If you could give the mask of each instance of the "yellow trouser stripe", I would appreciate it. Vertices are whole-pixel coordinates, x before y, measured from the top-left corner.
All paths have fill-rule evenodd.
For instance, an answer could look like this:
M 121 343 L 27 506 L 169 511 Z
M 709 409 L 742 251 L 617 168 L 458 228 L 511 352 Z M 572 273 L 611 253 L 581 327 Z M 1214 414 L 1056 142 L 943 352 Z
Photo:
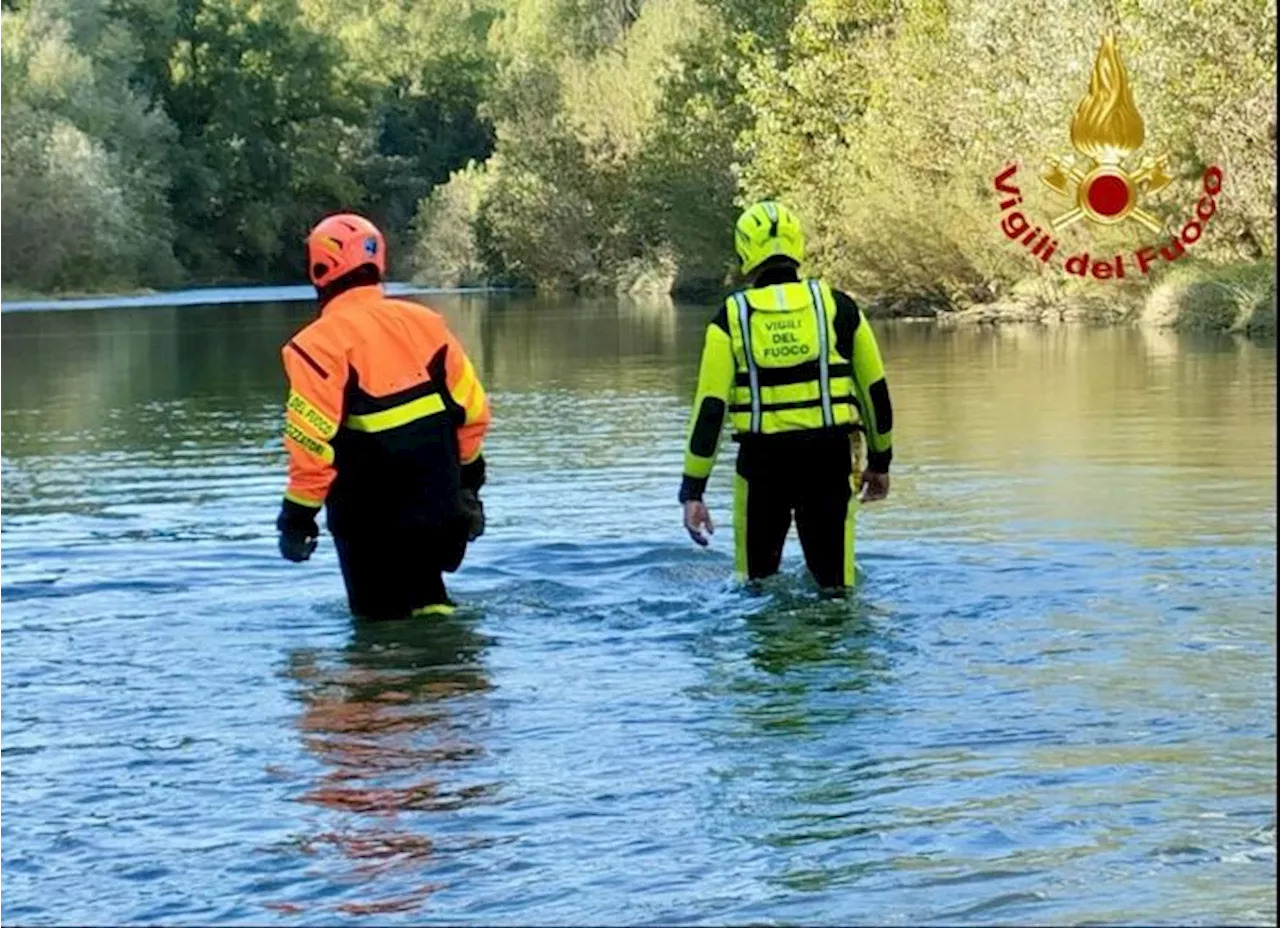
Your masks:
M 856 470 L 850 477 L 851 497 L 847 506 L 845 525 L 844 546 L 844 563 L 843 567 L 844 583 L 845 587 L 854 587 L 856 580 L 855 547 L 856 537 L 855 525 L 857 512 L 860 506 L 857 494 L 858 474 Z
M 450 615 L 456 612 L 456 607 L 448 604 L 432 604 L 413 609 L 411 613 L 411 617 L 423 617 L 433 615 Z
M 735 571 L 741 579 L 746 579 L 748 575 L 747 540 L 747 498 L 749 490 L 749 485 L 747 481 L 735 472 L 734 481 L 734 509 L 733 518 L 735 553 Z
M 337 433 L 337 424 L 296 391 L 291 391 L 287 403 L 287 407 L 290 412 L 295 414 L 305 423 L 309 425 L 324 439 L 331 439 Z
M 285 438 L 294 442 L 310 454 L 328 464 L 332 464 L 334 459 L 334 450 L 328 443 L 306 433 L 294 420 L 288 419 L 285 425 Z
M 444 403 L 440 394 L 430 394 L 420 398 L 388 410 L 362 415 L 348 415 L 345 422 L 346 427 L 355 431 L 366 432 L 377 432 L 389 430 L 444 411 Z

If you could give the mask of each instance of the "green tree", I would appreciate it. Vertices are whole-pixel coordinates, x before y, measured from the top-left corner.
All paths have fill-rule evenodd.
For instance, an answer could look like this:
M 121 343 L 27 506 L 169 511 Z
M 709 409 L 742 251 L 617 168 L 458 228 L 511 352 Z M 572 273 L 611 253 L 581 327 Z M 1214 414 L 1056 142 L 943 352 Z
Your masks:
M 495 60 L 485 40 L 497 11 L 495 4 L 484 0 L 452 0 L 428 4 L 404 0 L 376 0 L 354 4 L 346 0 L 304 0 L 305 21 L 316 31 L 331 31 L 343 51 L 337 66 L 346 92 L 362 101 L 368 142 L 351 168 L 365 195 L 362 207 L 387 233 L 393 274 L 403 274 L 410 266 L 410 228 L 421 200 L 456 171 L 473 160 L 483 162 L 494 149 L 493 123 L 480 112 L 493 82 Z
M 1156 12 L 1137 0 L 920 0 L 437 0 L 9 0 L 3 14 L 4 283 L 36 289 L 160 284 L 186 273 L 194 279 L 297 280 L 303 276 L 300 240 L 321 214 L 341 208 L 363 210 L 383 227 L 391 243 L 392 273 L 438 282 L 505 281 L 555 288 L 716 290 L 734 281 L 731 222 L 747 200 L 784 197 L 806 220 L 811 266 L 873 301 L 925 298 L 938 305 L 988 296 L 1037 280 L 1038 265 L 1001 240 L 992 176 L 1015 159 L 1027 214 L 1045 220 L 1069 205 L 1035 178 L 1046 158 L 1070 154 L 1069 124 L 1104 31 L 1115 32 L 1147 130 L 1142 155 L 1165 154 L 1178 182 L 1143 204 L 1171 232 L 1186 220 L 1200 172 L 1211 162 L 1225 169 L 1226 189 L 1196 259 L 1220 265 L 1275 256 L 1275 0 L 1208 0 Z M 1060 250 L 1129 248 L 1131 229 L 1063 229 Z
M 1145 152 L 1167 152 L 1187 183 L 1144 206 L 1176 230 L 1197 196 L 1194 183 L 1205 163 L 1226 159 L 1239 196 L 1225 196 L 1212 241 L 1198 247 L 1201 256 L 1236 260 L 1274 252 L 1274 30 L 1254 28 L 1275 21 L 1274 4 L 1264 0 L 1242 5 L 1213 0 L 1153 17 L 1133 4 L 1057 0 L 1034 6 L 1018 1 L 905 4 L 808 0 L 789 30 L 785 51 L 760 58 L 744 80 L 753 118 L 740 143 L 743 193 L 787 196 L 808 220 L 815 269 L 834 274 L 873 298 L 932 293 L 940 303 L 991 293 L 1037 273 L 1037 265 L 1007 247 L 998 234 L 991 177 L 1013 159 L 1023 165 L 1019 180 L 1028 214 L 1049 219 L 1066 205 L 1035 178 L 1047 156 L 1070 154 L 1069 124 L 1105 30 L 1115 30 L 1148 131 Z M 1101 230 L 1077 224 L 1061 233 L 1062 251 L 1132 246 L 1132 229 Z
M 165 197 L 167 178 L 163 156 L 173 136 L 172 125 L 124 80 L 133 48 L 130 37 L 99 15 L 92 5 L 41 0 L 19 9 L 2 12 L 3 110 L 3 281 L 8 286 L 42 292 L 164 284 L 176 280 L 180 272 L 173 251 L 174 232 Z M 95 49 L 92 60 L 82 49 Z
M 298 245 L 319 214 L 360 203 L 363 193 L 348 167 L 364 148 L 360 101 L 339 84 L 336 68 L 341 52 L 334 40 L 308 29 L 294 0 L 184 0 L 176 8 L 165 61 L 162 91 L 165 107 L 178 129 L 171 203 L 181 224 L 177 255 L 194 275 L 206 279 L 230 276 L 260 281 L 297 279 L 303 264 Z
M 512 3 L 490 33 L 490 46 L 500 51 L 493 97 L 483 111 L 495 121 L 497 142 L 487 170 L 488 180 L 474 220 L 497 265 L 492 272 L 541 287 L 626 288 L 647 275 L 656 257 L 647 249 L 635 218 L 636 198 L 633 171 L 655 118 L 665 63 L 689 29 L 698 29 L 699 8 L 694 0 L 653 0 L 643 6 L 607 5 L 593 11 L 590 6 L 546 0 Z M 422 217 L 427 235 L 438 235 L 440 210 L 428 204 Z M 599 13 L 618 27 L 605 28 L 589 14 Z

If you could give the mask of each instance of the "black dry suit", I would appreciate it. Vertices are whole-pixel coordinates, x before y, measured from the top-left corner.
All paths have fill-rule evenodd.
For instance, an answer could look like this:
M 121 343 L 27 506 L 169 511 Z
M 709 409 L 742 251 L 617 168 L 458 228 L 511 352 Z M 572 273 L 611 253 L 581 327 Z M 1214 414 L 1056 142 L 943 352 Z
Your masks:
M 739 449 L 735 481 L 734 526 L 736 571 L 752 580 L 776 573 L 793 514 L 808 567 L 823 588 L 852 587 L 854 580 L 856 498 L 854 464 L 865 437 L 868 468 L 887 473 L 892 459 L 892 408 L 879 349 L 872 329 L 851 297 L 816 279 L 800 279 L 790 266 L 763 270 L 752 287 L 731 294 L 708 326 L 688 434 L 680 501 L 700 500 L 714 463 L 726 411 Z

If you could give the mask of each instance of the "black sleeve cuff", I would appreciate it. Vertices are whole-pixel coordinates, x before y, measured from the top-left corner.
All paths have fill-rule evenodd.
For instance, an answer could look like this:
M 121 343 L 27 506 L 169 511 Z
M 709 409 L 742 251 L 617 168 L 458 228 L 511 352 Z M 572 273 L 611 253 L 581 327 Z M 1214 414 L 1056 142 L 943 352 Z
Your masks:
M 869 451 L 867 458 L 867 469 L 874 472 L 885 473 L 889 472 L 892 455 L 892 448 L 880 452 Z
M 461 488 L 475 492 L 479 491 L 486 481 L 486 469 L 485 460 L 483 455 L 472 462 L 461 466 Z
M 690 501 L 701 501 L 708 479 L 684 475 L 679 493 L 679 502 L 684 503 Z
M 312 537 L 318 534 L 317 521 L 316 517 L 318 510 L 303 505 L 286 498 L 283 502 L 276 523 L 277 530 L 282 533 L 304 535 Z

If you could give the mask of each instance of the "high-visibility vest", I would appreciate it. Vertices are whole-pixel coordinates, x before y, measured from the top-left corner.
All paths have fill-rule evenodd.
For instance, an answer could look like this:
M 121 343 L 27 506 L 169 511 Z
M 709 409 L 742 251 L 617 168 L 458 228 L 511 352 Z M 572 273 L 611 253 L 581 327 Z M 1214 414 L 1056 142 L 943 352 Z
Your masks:
M 738 291 L 726 299 L 727 320 L 736 366 L 735 382 L 729 410 L 735 434 L 771 434 L 829 428 L 848 428 L 858 423 L 851 360 L 837 353 L 834 323 L 836 309 L 831 289 L 825 282 L 811 279 Z

